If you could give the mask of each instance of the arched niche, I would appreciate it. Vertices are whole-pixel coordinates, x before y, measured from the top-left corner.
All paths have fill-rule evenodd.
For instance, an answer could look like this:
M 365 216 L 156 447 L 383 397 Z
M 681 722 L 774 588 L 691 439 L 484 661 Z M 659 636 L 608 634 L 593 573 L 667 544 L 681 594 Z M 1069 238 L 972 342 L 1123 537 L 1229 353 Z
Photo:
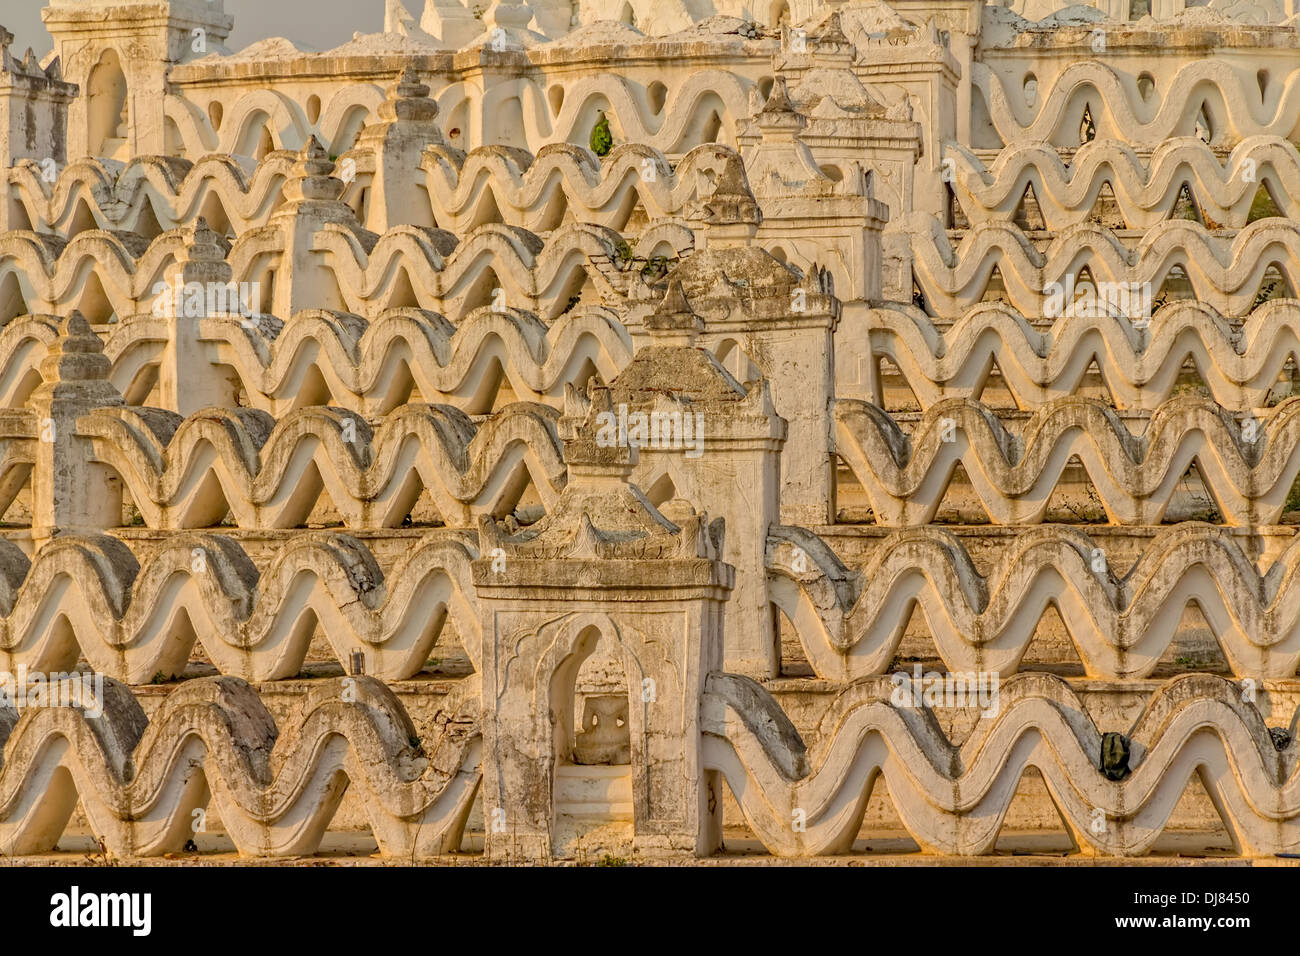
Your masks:
M 89 154 L 98 157 L 110 157 L 125 145 L 129 120 L 127 105 L 128 86 L 118 53 L 110 48 L 104 52 L 90 73 L 87 83 L 88 104 L 87 109 Z

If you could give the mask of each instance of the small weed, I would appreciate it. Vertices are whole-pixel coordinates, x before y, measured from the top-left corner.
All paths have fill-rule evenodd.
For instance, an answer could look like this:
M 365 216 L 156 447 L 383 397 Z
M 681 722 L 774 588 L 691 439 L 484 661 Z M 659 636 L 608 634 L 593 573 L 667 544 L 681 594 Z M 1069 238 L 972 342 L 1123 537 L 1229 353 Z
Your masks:
M 1291 512 L 1300 511 L 1300 480 L 1297 480 L 1290 490 L 1283 509 L 1286 512 Z
M 92 866 L 116 866 L 117 862 L 109 853 L 106 843 L 102 838 L 96 838 L 96 850 L 83 855 L 87 865 Z

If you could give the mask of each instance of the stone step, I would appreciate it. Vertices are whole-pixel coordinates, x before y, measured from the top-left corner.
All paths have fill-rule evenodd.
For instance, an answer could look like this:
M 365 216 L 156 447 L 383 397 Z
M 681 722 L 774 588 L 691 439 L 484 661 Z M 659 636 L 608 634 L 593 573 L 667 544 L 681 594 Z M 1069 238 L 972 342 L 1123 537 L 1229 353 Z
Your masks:
M 632 770 L 630 765 L 608 766 L 580 766 L 568 764 L 557 766 L 555 776 L 555 812 L 559 815 L 589 820 L 633 821 L 632 785 Z

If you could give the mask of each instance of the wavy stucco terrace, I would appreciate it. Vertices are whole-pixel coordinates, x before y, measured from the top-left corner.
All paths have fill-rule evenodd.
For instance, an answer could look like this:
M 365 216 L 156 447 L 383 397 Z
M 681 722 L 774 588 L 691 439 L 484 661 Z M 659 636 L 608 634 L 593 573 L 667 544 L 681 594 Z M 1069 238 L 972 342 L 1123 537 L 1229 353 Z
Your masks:
M 276 37 L 232 53 L 222 0 L 52 0 L 44 14 L 54 50 L 42 63 L 0 30 L 0 672 L 105 675 L 95 707 L 20 694 L 0 706 L 0 853 L 45 859 L 95 840 L 119 858 L 184 853 L 294 858 L 369 843 L 392 859 L 552 860 L 757 854 L 1162 856 L 1184 851 L 1256 858 L 1300 851 L 1300 778 L 1293 732 L 1300 699 L 1300 403 L 1294 395 L 1300 343 L 1300 20 L 1282 3 L 1098 0 L 1098 7 L 950 0 L 707 2 L 624 0 L 388 4 L 385 31 L 315 54 Z

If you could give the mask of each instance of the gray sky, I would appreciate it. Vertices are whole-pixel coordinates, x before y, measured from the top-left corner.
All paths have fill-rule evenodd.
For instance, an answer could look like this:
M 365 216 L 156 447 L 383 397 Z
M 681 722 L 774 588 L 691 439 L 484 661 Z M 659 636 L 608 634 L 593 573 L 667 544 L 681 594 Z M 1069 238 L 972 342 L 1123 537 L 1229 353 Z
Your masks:
M 225 0 L 225 10 L 235 17 L 235 27 L 227 46 L 236 51 L 259 39 L 269 36 L 284 36 L 305 47 L 325 49 L 344 43 L 356 32 L 376 32 L 382 29 L 385 0 Z M 45 0 L 4 0 L 0 5 L 0 23 L 15 35 L 14 52 L 20 57 L 29 45 L 42 57 L 51 49 L 51 43 L 40 18 L 40 11 L 46 4 Z M 417 0 L 410 0 L 407 6 L 418 19 L 423 5 Z

